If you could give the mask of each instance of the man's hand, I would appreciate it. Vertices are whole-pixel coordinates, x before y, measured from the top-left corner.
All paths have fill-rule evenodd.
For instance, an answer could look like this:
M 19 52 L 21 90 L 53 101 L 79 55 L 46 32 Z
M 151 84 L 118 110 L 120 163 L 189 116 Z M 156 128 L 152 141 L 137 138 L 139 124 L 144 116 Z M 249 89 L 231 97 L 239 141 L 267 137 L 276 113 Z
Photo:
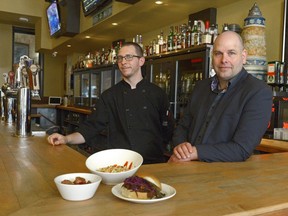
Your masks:
M 198 160 L 198 155 L 196 147 L 192 146 L 191 143 L 185 142 L 176 146 L 173 150 L 173 154 L 170 158 L 168 162 L 181 162 L 194 160 Z
M 50 136 L 48 136 L 47 140 L 50 144 L 55 145 L 67 144 L 67 139 L 66 137 L 62 135 L 57 133 L 55 133 L 51 134 Z

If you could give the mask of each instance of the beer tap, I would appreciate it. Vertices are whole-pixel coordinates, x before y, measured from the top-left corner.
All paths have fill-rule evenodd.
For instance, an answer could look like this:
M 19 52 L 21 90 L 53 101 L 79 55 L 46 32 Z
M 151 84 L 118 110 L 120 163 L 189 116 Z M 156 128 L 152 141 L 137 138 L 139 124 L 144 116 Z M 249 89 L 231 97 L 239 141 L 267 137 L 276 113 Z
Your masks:
M 20 57 L 19 65 L 17 69 L 16 78 L 16 86 L 14 87 L 19 88 L 23 87 L 22 76 L 22 70 L 25 68 L 27 68 L 29 60 L 31 60 L 28 56 L 24 55 Z
M 4 83 L 8 83 L 8 74 L 7 73 L 3 73 L 3 75 Z
M 7 91 L 8 88 L 10 88 L 8 82 L 8 74 L 7 73 L 3 73 L 4 82 L 1 88 L 1 89 L 4 94 L 5 95 Z
M 15 79 L 14 81 L 15 77 L 15 73 L 13 71 L 9 71 L 8 73 L 9 79 L 9 85 L 13 88 L 15 83 Z

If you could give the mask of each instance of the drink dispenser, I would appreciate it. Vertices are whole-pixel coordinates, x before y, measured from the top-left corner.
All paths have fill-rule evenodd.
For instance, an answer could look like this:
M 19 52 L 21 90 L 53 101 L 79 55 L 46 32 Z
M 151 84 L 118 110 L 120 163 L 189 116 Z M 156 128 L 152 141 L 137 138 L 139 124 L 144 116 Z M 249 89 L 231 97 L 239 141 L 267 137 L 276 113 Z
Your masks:
M 15 135 L 19 137 L 26 137 L 31 136 L 31 92 L 29 88 L 25 87 L 22 87 L 18 89 L 17 96 L 17 116 L 16 127 L 16 131 Z
M 4 108 L 5 121 L 8 123 L 16 123 L 15 136 L 20 137 L 26 137 L 31 136 L 31 99 L 40 100 L 39 92 L 40 88 L 38 78 L 40 67 L 37 65 L 33 64 L 33 60 L 24 54 L 20 59 L 16 72 L 11 71 L 7 74 L 4 74 L 4 83 L 1 89 L 4 94 L 3 100 Z
M 7 96 L 9 97 L 5 96 L 3 98 L 4 111 L 4 115 L 5 123 L 10 124 L 15 122 L 16 116 L 16 99 L 15 97 Z
M 6 83 L 4 83 L 1 89 L 4 94 L 3 98 L 3 111 L 5 123 L 10 124 L 14 123 L 16 118 L 16 100 L 17 92 L 11 88 L 11 86 Z
M 2 93 L 0 90 L 0 116 L 1 120 L 4 119 L 3 103 L 3 100 Z

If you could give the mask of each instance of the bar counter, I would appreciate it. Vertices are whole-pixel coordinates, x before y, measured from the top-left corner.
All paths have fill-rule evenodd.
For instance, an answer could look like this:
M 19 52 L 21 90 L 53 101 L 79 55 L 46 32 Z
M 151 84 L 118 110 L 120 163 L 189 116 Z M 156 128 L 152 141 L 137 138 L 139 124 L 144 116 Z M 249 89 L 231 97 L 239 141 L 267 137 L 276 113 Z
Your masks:
M 137 215 L 141 216 L 152 215 L 191 215 L 195 216 L 200 215 L 209 216 L 228 215 L 232 216 L 253 215 L 269 216 L 274 215 L 288 215 L 288 153 L 281 153 L 254 155 L 245 162 L 231 163 L 215 163 L 193 162 L 186 163 L 143 165 L 140 170 L 156 175 L 162 182 L 176 188 L 177 194 L 170 199 L 161 202 L 150 204 L 136 204 L 119 199 L 111 193 L 112 186 L 101 184 L 93 198 L 85 201 L 75 202 L 63 200 L 58 192 L 53 180 L 58 175 L 73 172 L 89 172 L 85 165 L 86 157 L 65 145 L 53 146 L 47 143 L 45 134 L 37 133 L 30 137 L 24 138 L 18 138 L 13 135 L 15 130 L 13 126 L 0 122 L 0 189 L 1 193 L 0 200 L 0 215 L 30 215 L 59 215 L 63 216 L 80 215 L 109 215 L 128 216 Z

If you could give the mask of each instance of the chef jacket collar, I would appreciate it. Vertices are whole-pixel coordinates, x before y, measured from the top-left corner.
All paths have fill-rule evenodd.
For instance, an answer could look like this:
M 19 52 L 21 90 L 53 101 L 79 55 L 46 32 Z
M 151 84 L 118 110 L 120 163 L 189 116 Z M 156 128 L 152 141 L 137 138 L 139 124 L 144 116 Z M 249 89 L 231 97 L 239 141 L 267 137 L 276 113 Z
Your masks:
M 130 84 L 128 83 L 123 79 L 122 81 L 123 85 L 127 88 L 132 89 Z M 139 81 L 136 85 L 136 88 L 142 85 L 143 85 L 144 81 L 145 83 L 144 79 L 143 77 L 143 79 Z

